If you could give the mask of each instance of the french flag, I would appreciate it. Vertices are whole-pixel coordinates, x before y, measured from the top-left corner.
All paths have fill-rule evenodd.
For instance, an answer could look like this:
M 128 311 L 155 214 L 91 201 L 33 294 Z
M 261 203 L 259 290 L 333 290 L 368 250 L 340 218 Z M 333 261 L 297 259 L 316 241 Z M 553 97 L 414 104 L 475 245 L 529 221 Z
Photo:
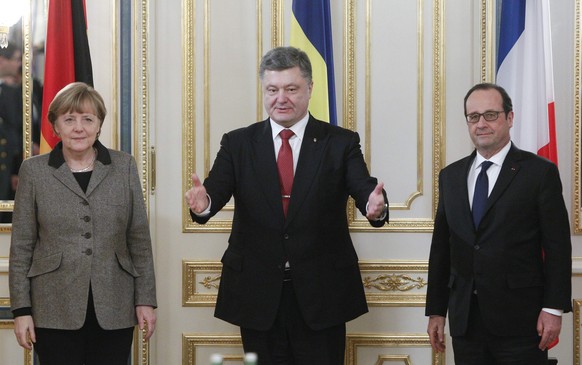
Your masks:
M 549 0 L 502 0 L 499 41 L 497 57 L 497 84 L 505 88 L 512 99 L 515 114 L 513 126 L 511 132 L 512 139 L 519 148 L 533 152 L 558 164 L 557 151 L 554 103 L 553 69 L 552 60 Z

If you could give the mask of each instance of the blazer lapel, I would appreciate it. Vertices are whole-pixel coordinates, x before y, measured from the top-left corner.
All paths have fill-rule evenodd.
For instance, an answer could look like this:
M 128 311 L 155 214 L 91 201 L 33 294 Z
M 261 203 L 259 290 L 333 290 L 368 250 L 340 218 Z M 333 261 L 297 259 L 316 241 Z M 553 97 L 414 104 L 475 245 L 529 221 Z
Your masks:
M 96 161 L 94 167 L 89 184 L 87 187 L 86 196 L 90 196 L 90 195 L 103 180 L 108 174 L 112 164 L 105 165 L 98 161 Z
M 53 171 L 53 176 L 59 181 L 73 192 L 81 197 L 85 198 L 86 194 L 82 190 L 79 184 L 70 171 L 66 163 L 63 163 L 61 166 Z
M 519 158 L 520 153 L 518 149 L 512 145 L 510 151 L 509 151 L 501 168 L 499 176 L 487 201 L 484 216 L 485 217 L 492 206 L 498 201 L 514 178 L 520 170 L 520 165 L 516 162 Z
M 311 116 L 306 126 L 296 170 L 295 172 L 292 191 L 291 198 L 288 210 L 287 223 L 291 221 L 296 214 L 298 213 L 303 202 L 314 181 L 323 156 L 324 148 L 329 140 L 329 135 L 323 129 L 321 124 L 316 122 L 314 118 Z

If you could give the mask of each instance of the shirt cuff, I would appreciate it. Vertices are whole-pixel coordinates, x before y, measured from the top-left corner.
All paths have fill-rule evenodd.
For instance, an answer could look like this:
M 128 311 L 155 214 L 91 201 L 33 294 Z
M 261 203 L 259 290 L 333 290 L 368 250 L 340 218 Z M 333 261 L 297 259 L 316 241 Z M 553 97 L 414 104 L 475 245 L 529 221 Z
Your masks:
M 375 221 L 382 221 L 386 218 L 388 211 L 386 204 L 383 213 L 380 217 L 376 218 Z M 368 212 L 369 203 L 370 202 L 366 203 L 366 212 Z
M 556 316 L 560 316 L 561 317 L 563 313 L 563 310 L 548 308 L 542 308 L 543 311 L 551 314 Z

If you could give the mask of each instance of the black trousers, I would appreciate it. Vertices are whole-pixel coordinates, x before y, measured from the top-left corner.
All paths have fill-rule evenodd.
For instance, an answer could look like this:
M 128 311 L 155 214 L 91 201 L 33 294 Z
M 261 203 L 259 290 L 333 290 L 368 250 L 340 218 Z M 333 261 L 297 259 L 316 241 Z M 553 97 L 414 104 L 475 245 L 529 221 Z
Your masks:
M 305 322 L 300 312 L 295 295 L 292 282 L 284 282 L 281 300 L 277 317 L 272 328 L 266 331 L 260 331 L 241 328 L 241 336 L 245 352 L 255 352 L 258 356 L 258 364 L 265 365 L 344 365 L 346 328 L 344 324 L 317 331 L 310 329 Z
M 100 327 L 96 318 L 92 296 L 90 295 L 85 322 L 82 328 L 78 330 L 66 330 L 42 328 L 35 328 L 36 338 L 34 349 L 39 359 L 41 365 L 127 365 L 130 353 L 133 336 L 133 327 L 116 330 L 105 330 Z
M 457 336 L 452 338 L 455 362 L 456 365 L 548 365 L 548 352 L 540 350 L 538 346 L 541 338 L 537 335 L 520 337 L 510 336 L 498 336 L 491 333 L 484 324 L 478 304 L 477 295 L 473 295 L 471 302 L 468 331 L 464 336 Z

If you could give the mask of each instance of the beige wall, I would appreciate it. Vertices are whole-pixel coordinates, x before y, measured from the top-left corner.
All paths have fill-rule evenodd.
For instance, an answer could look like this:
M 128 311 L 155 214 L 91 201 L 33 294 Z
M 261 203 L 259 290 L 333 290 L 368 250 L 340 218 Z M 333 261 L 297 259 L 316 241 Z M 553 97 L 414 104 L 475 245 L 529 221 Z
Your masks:
M 348 324 L 348 364 L 373 364 L 380 360 L 420 364 L 453 364 L 449 349 L 445 359 L 433 356 L 427 341 L 423 303 L 426 286 L 426 267 L 436 193 L 435 180 L 438 169 L 466 155 L 472 151 L 462 114 L 462 99 L 466 91 L 483 76 L 482 63 L 481 5 L 491 6 L 490 1 L 442 0 L 393 1 L 367 0 L 332 0 L 332 9 L 338 116 L 345 126 L 359 131 L 371 172 L 385 183 L 391 203 L 392 225 L 380 230 L 368 230 L 360 215 L 349 206 L 354 238 L 367 286 L 371 312 Z M 159 306 L 157 331 L 149 347 L 138 345 L 136 358 L 139 363 L 165 364 L 205 364 L 211 352 L 230 353 L 233 364 L 241 363 L 237 328 L 212 317 L 220 257 L 226 246 L 232 206 L 203 228 L 189 223 L 182 197 L 192 171 L 205 175 L 216 154 L 222 133 L 264 118 L 256 76 L 259 57 L 276 43 L 288 44 L 290 0 L 165 0 L 135 1 L 134 68 L 135 151 L 146 186 L 155 248 Z M 576 10 L 579 0 L 551 1 L 556 105 L 560 170 L 572 222 L 575 197 L 575 107 L 580 105 L 574 98 L 575 63 Z M 106 96 L 110 112 L 117 107 L 115 2 L 88 1 L 90 34 L 97 88 Z M 572 314 L 565 314 L 560 344 L 549 353 L 563 364 L 580 364 L 578 328 L 580 323 Z M 0 331 L 0 365 L 25 358 L 6 328 Z M 9 234 L 3 232 L 0 236 L 0 299 L 8 296 L 7 277 Z M 582 273 L 582 239 L 573 234 L 574 272 Z M 105 142 L 117 146 L 116 120 L 110 120 Z M 581 278 L 574 276 L 574 299 L 582 299 Z M 156 151 L 155 181 L 150 177 L 151 147 Z

